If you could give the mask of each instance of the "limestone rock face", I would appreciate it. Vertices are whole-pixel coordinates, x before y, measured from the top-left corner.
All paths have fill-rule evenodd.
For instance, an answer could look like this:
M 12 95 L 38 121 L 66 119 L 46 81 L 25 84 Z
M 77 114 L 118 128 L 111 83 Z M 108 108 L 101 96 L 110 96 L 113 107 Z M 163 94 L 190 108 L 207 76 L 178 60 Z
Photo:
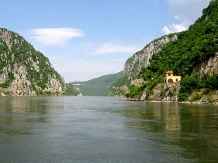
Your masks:
M 143 79 L 136 79 L 132 81 L 131 80 L 131 85 L 140 86 L 145 82 Z
M 120 80 L 120 81 L 124 79 L 129 82 L 130 85 L 133 84 L 137 86 L 139 86 L 144 82 L 143 79 L 137 79 L 138 76 L 142 68 L 146 68 L 150 64 L 150 60 L 154 54 L 160 51 L 164 45 L 172 41 L 178 40 L 177 39 L 177 35 L 175 34 L 170 34 L 172 35 L 167 35 L 153 41 L 145 46 L 141 51 L 137 52 L 131 57 L 126 61 L 121 79 Z M 129 89 L 127 85 L 129 85 L 128 84 L 124 82 L 120 82 L 120 83 L 124 83 L 118 86 L 110 88 L 112 89 L 108 92 L 108 95 L 123 95 L 127 93 L 128 93 Z M 122 88 L 125 87 L 125 89 Z M 121 89 L 120 90 L 120 91 L 117 90 Z
M 35 50 L 31 44 L 30 44 L 17 34 L 11 31 L 4 29 L 0 29 L 0 89 L 0 93 L 8 95 L 21 96 L 25 96 L 48 95 L 61 95 L 65 90 L 66 85 L 63 79 L 54 69 L 48 59 L 40 52 Z
M 199 73 L 201 77 L 204 74 L 209 73 L 210 75 L 217 74 L 218 74 L 218 53 L 215 53 L 217 54 L 213 57 L 209 58 L 210 59 L 206 61 L 201 63 L 200 65 L 193 70 L 193 73 Z
M 178 101 L 178 96 L 180 88 L 180 82 L 176 82 L 178 83 L 173 83 L 169 84 L 165 83 L 161 83 L 157 84 L 153 90 L 153 94 L 150 95 L 147 99 L 147 100 L 160 101 Z M 145 100 L 148 95 L 146 93 L 146 89 L 141 98 L 141 99 Z
M 177 35 L 176 34 L 172 36 L 165 36 L 157 40 L 152 42 L 147 45 L 140 51 L 136 53 L 130 58 L 126 61 L 122 77 L 126 77 L 131 80 L 134 80 L 139 74 L 143 67 L 147 67 L 150 63 L 150 59 L 152 58 L 153 54 L 157 53 L 157 52 L 161 51 L 162 47 L 169 42 L 173 41 L 177 39 Z

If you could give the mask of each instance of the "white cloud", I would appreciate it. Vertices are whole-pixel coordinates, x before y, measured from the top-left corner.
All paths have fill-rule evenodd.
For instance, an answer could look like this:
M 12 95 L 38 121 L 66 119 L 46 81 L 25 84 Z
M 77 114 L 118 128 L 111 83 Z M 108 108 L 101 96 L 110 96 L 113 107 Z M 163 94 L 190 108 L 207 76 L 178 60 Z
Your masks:
M 170 7 L 170 12 L 175 18 L 176 19 L 182 23 L 180 24 L 174 24 L 162 27 L 162 31 L 165 35 L 166 34 L 177 32 L 181 32 L 182 31 L 187 30 L 187 27 L 195 22 L 202 14 L 202 10 L 208 6 L 210 1 L 211 0 L 166 0 L 168 3 Z
M 197 20 L 202 14 L 202 10 L 208 6 L 210 1 L 211 0 L 166 0 L 170 6 L 170 10 L 171 14 L 173 14 L 175 18 L 181 22 L 183 22 L 188 25 L 193 24 L 195 20 Z
M 125 53 L 134 53 L 138 51 L 139 49 L 140 51 L 140 48 L 135 46 L 123 46 L 116 44 L 111 43 L 107 43 L 103 45 L 94 52 L 94 55 L 112 54 L 115 54 L 120 53 L 118 54 Z
M 173 33 L 178 32 L 184 31 L 187 30 L 187 29 L 184 24 L 173 24 L 167 27 L 168 26 L 165 26 L 163 27 L 162 32 L 165 34 Z
M 86 35 L 80 29 L 68 28 L 36 28 L 38 29 L 33 29 L 29 31 L 34 35 L 32 37 L 38 42 L 44 45 L 60 45 L 67 44 L 69 40 L 73 38 L 74 37 L 82 37 Z

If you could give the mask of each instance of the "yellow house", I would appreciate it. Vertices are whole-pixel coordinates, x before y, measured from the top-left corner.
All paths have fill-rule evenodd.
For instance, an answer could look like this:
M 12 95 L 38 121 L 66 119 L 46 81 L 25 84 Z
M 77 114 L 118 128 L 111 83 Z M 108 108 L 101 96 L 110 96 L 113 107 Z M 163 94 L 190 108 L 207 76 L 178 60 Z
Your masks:
M 166 73 L 165 82 L 168 84 L 175 83 L 181 80 L 181 76 L 174 76 L 172 71 L 167 71 Z

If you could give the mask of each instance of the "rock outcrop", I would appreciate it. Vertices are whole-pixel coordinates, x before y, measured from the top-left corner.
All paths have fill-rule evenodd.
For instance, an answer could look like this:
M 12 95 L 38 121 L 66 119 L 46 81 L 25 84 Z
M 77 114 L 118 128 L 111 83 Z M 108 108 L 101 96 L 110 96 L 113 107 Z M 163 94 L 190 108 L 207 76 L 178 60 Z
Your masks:
M 177 35 L 175 34 L 167 35 L 153 41 L 147 45 L 140 51 L 136 53 L 126 61 L 123 72 L 122 77 L 126 77 L 130 80 L 132 81 L 133 80 L 137 77 L 142 69 L 143 68 L 147 67 L 150 63 L 150 59 L 152 58 L 153 54 L 157 53 L 157 52 L 161 51 L 162 47 L 169 42 L 173 41 L 177 39 Z
M 209 73 L 210 75 L 217 74 L 218 74 L 218 53 L 216 53 L 214 57 L 210 57 L 209 60 L 206 61 L 201 63 L 200 65 L 195 68 L 194 67 L 193 74 L 198 73 L 199 73 L 201 77 L 204 74 Z
M 0 88 L 1 93 L 8 95 L 18 96 L 22 96 L 49 95 L 61 95 L 65 90 L 65 83 L 63 79 L 54 69 L 48 59 L 40 52 L 35 50 L 32 45 L 31 45 L 20 36 L 14 32 L 4 29 L 0 29 L 0 63 L 1 61 L 0 70 L 0 84 L 1 90 Z
M 178 40 L 177 39 L 177 34 L 171 34 L 162 37 L 158 39 L 156 39 L 147 45 L 140 51 L 136 52 L 133 56 L 128 59 L 125 64 L 123 73 L 121 79 L 116 82 L 114 86 L 112 86 L 112 87 L 108 93 L 108 95 L 112 96 L 115 95 L 115 96 L 119 95 L 123 95 L 129 91 L 129 84 L 137 83 L 137 86 L 139 83 L 143 83 L 143 80 L 142 82 L 137 79 L 138 80 L 134 81 L 138 76 L 142 69 L 142 68 L 146 68 L 150 63 L 150 60 L 154 54 L 160 51 L 164 45 L 172 41 Z M 121 82 L 121 81 L 125 79 L 125 82 Z
M 151 101 L 178 101 L 178 96 L 180 88 L 180 82 L 176 82 L 178 83 L 165 84 L 167 83 L 158 83 L 153 90 L 153 94 L 149 95 L 146 94 L 146 88 L 142 96 L 141 97 L 142 100 L 146 100 L 144 99 Z

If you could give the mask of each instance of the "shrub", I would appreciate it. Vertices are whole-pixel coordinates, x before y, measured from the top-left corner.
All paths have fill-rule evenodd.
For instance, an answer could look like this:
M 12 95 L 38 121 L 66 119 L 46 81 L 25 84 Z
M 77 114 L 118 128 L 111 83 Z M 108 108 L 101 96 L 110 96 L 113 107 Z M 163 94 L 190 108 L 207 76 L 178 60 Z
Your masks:
M 178 98 L 179 96 L 179 101 L 187 101 L 188 99 L 189 94 L 187 93 L 179 93 Z
M 197 101 L 201 99 L 202 98 L 202 94 L 201 96 L 198 92 L 194 97 L 193 95 L 192 101 Z

